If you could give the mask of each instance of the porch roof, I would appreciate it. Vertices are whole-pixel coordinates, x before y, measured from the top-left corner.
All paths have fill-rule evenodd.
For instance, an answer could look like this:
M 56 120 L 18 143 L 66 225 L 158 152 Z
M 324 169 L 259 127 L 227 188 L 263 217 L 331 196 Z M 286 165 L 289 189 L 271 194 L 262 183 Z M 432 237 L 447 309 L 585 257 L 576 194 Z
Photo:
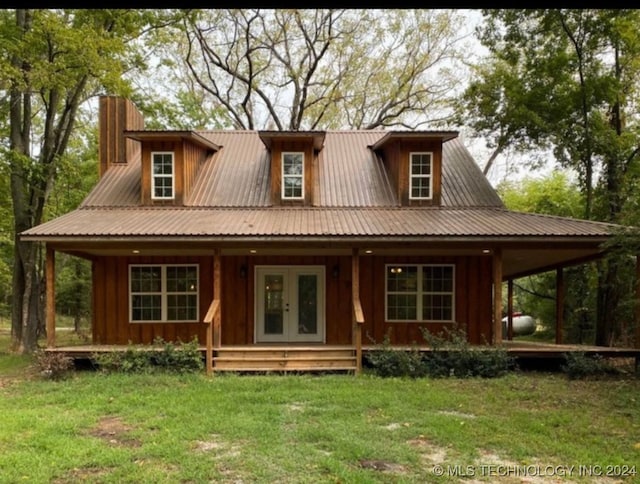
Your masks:
M 289 254 L 299 251 L 309 254 L 331 251 L 350 253 L 351 248 L 376 248 L 375 254 L 487 255 L 499 247 L 503 255 L 503 274 L 505 279 L 571 265 L 600 256 L 604 251 L 603 243 L 623 227 L 611 224 L 545 215 L 516 212 L 500 208 L 476 208 L 456 209 L 434 208 L 336 208 L 270 207 L 250 209 L 244 208 L 137 208 L 81 208 L 21 233 L 22 240 L 50 242 L 55 249 L 79 255 L 128 255 L 140 253 L 139 248 L 147 255 L 210 254 L 213 247 L 220 247 L 228 254 L 248 254 L 250 249 L 261 247 L 260 253 Z
M 132 208 L 81 208 L 21 233 L 22 240 L 95 239 L 119 237 L 153 239 L 172 237 L 195 240 L 229 238 L 249 240 L 260 239 L 277 241 L 293 237 L 303 237 L 309 240 L 339 240 L 343 238 L 374 239 L 384 238 L 395 241 L 435 240 L 464 239 L 504 241 L 511 240 L 589 239 L 603 241 L 623 227 L 612 224 L 538 214 L 517 212 L 499 208 L 465 208 L 455 209 L 433 208 L 367 208 L 271 207 L 249 209 L 245 208 L 193 208 L 136 207 Z

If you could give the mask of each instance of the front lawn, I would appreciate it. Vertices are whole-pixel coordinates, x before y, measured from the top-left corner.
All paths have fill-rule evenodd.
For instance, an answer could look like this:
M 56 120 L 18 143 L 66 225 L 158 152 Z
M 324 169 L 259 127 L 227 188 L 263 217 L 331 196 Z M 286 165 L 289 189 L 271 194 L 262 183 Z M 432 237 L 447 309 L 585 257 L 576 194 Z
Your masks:
M 631 475 L 640 460 L 640 382 L 637 378 L 573 381 L 560 374 L 517 373 L 495 379 L 385 379 L 368 375 L 279 376 L 189 375 L 119 375 L 82 371 L 61 382 L 40 380 L 32 370 L 20 377 L 15 362 L 4 364 L 10 356 L 0 353 L 0 482 L 59 483 L 82 482 L 150 482 L 157 483 L 244 482 L 337 483 L 486 481 L 491 482 L 546 482 L 560 480 L 591 483 L 596 475 L 603 482 L 639 482 Z

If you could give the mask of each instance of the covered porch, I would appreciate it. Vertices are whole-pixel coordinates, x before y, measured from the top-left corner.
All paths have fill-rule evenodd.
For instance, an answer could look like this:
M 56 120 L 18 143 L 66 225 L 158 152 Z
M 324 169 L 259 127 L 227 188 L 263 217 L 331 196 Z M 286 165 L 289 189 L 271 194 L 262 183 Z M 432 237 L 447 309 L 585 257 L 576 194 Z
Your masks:
M 427 244 L 423 241 L 406 241 L 402 244 L 372 240 L 286 245 L 269 243 L 255 244 L 190 244 L 180 251 L 180 257 L 205 257 L 209 267 L 203 269 L 212 282 L 202 289 L 210 292 L 200 323 L 190 326 L 193 335 L 200 335 L 207 373 L 212 374 L 216 371 L 326 371 L 337 370 L 358 373 L 362 370 L 363 354 L 374 349 L 369 332 L 374 333 L 380 343 L 380 334 L 390 327 L 405 335 L 405 341 L 393 342 L 399 348 L 408 345 L 417 333 L 415 324 L 387 323 L 379 313 L 384 311 L 384 292 L 371 285 L 373 273 L 389 261 L 446 260 L 459 266 L 456 285 L 466 289 L 473 280 L 478 288 L 469 290 L 458 289 L 459 297 L 466 300 L 465 307 L 481 307 L 485 299 L 477 294 L 483 286 L 488 295 L 482 323 L 473 320 L 472 310 L 457 311 L 467 330 L 483 335 L 494 345 L 505 343 L 510 354 L 532 356 L 559 355 L 568 351 L 583 351 L 637 357 L 639 350 L 602 347 L 585 348 L 580 345 L 562 345 L 563 270 L 567 267 L 593 260 L 602 255 L 599 244 L 564 240 L 550 248 L 549 242 L 489 241 L 467 240 L 457 244 L 440 242 Z M 335 291 L 334 299 L 327 301 L 327 318 L 342 320 L 331 327 L 332 335 L 311 343 L 290 341 L 270 343 L 258 340 L 253 310 L 240 317 L 234 310 L 234 280 L 245 279 L 248 297 L 253 305 L 257 285 L 252 279 L 258 266 L 284 264 L 285 259 L 302 264 L 318 263 L 324 267 L 327 283 L 326 291 Z M 126 349 L 128 340 L 123 335 L 119 344 L 105 344 L 98 341 L 93 327 L 93 344 L 70 347 L 56 344 L 55 293 L 55 252 L 60 251 L 95 261 L 105 257 L 150 258 L 175 257 L 175 244 L 123 241 L 119 243 L 48 243 L 46 252 L 47 350 L 83 357 L 91 353 Z M 502 313 L 512 314 L 513 281 L 519 277 L 555 269 L 557 276 L 556 345 L 513 342 L 510 330 L 503 334 Z M 224 335 L 225 331 L 237 331 L 238 319 L 246 318 L 241 336 Z M 502 283 L 507 282 L 507 301 L 502 300 Z M 640 341 L 640 331 L 636 325 L 636 347 Z M 329 314 L 332 305 L 340 305 L 336 313 Z M 121 290 L 112 289 L 122 296 Z

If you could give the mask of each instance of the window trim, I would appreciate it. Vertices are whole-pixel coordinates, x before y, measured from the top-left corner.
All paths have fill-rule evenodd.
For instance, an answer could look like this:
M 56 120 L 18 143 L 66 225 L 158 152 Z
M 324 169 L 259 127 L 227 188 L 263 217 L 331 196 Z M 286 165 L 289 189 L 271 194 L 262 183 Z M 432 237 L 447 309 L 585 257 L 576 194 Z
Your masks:
M 305 196 L 305 153 L 302 151 L 283 151 L 281 154 L 281 196 L 282 200 L 304 200 Z M 285 174 L 284 167 L 284 161 L 286 155 L 301 155 L 302 159 L 302 173 L 299 175 L 291 175 Z M 298 197 L 288 196 L 285 195 L 285 177 L 296 178 L 300 178 L 302 190 L 301 191 L 301 196 Z
M 431 151 L 422 151 L 418 152 L 409 152 L 409 200 L 433 200 L 433 191 L 434 153 Z M 420 174 L 413 174 L 412 171 L 413 159 L 414 155 L 430 155 L 430 172 L 428 175 Z M 429 197 L 417 197 L 413 196 L 413 187 L 414 179 L 422 179 L 427 177 L 429 180 Z
M 151 200 L 175 200 L 175 152 L 171 151 L 152 151 L 151 154 Z M 154 159 L 155 155 L 171 155 L 171 175 L 161 174 L 154 174 Z M 156 184 L 156 177 L 161 178 L 171 178 L 171 197 L 163 196 L 156 196 L 155 192 Z
M 452 263 L 435 264 L 431 263 L 427 264 L 401 263 L 391 263 L 385 264 L 384 284 L 385 286 L 385 322 L 400 323 L 454 323 L 456 320 L 456 265 Z M 414 267 L 418 269 L 416 294 L 416 313 L 417 319 L 393 319 L 389 318 L 389 294 L 415 294 L 407 292 L 403 293 L 388 290 L 388 276 L 390 268 L 399 266 Z M 452 292 L 427 292 L 423 290 L 423 281 L 422 272 L 424 267 L 450 267 L 452 270 Z M 440 320 L 432 319 L 428 320 L 422 319 L 423 311 L 423 295 L 437 295 L 451 295 L 451 320 Z
M 144 263 L 140 264 L 129 264 L 128 277 L 128 290 L 129 320 L 130 324 L 160 323 L 164 324 L 178 323 L 176 324 L 187 323 L 200 322 L 200 287 L 199 264 L 188 263 L 180 264 Z M 167 291 L 167 268 L 173 268 L 176 267 L 191 267 L 196 269 L 196 275 L 197 285 L 195 293 L 196 299 L 196 319 L 168 320 L 168 305 L 167 296 L 176 294 L 185 295 L 190 295 L 193 293 L 183 292 Z M 133 296 L 139 294 L 159 294 L 161 297 L 161 320 L 133 320 Z M 133 292 L 131 287 L 132 277 L 132 270 L 139 267 L 160 267 L 161 271 L 161 288 L 159 292 Z

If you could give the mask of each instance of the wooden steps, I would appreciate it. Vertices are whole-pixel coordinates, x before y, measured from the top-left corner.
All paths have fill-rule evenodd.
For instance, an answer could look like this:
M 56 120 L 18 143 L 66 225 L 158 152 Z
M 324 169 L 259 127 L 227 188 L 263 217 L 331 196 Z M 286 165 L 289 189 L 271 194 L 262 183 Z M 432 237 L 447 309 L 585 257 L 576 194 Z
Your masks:
M 213 365 L 214 372 L 222 371 L 235 372 L 356 372 L 356 362 L 355 349 L 350 346 L 319 346 L 234 346 L 224 347 L 214 350 Z

